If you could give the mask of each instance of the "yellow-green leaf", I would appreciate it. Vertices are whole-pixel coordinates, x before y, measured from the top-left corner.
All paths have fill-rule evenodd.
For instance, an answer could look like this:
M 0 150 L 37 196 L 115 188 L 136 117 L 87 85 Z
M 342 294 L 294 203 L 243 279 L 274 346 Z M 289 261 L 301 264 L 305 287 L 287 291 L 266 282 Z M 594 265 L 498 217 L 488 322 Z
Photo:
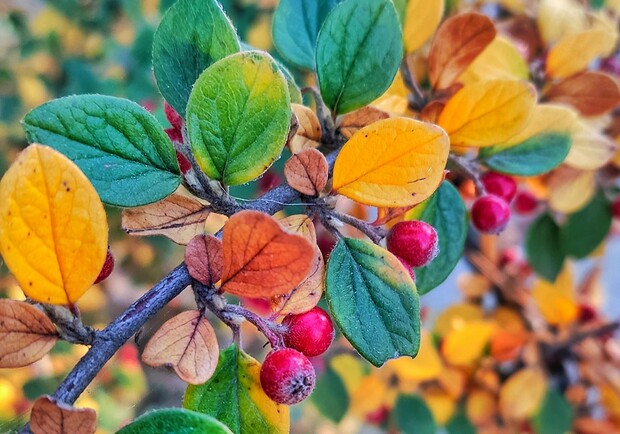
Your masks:
M 475 82 L 499 79 L 511 79 L 515 80 L 528 79 L 529 73 L 527 64 L 513 42 L 505 37 L 497 36 L 472 63 L 468 67 L 458 80 L 465 85 L 471 84 Z
M 93 283 L 100 271 L 106 256 L 108 244 L 108 228 L 104 208 L 93 186 L 76 165 L 63 155 L 49 147 L 35 144 L 23 151 L 0 182 L 0 251 L 7 265 L 28 297 L 40 302 L 56 304 L 74 303 Z
M 571 133 L 575 127 L 577 120 L 577 116 L 576 112 L 569 108 L 563 106 L 550 104 L 538 104 L 533 109 L 532 115 L 524 128 L 505 142 L 498 146 L 505 148 L 517 145 L 533 137 L 543 133 L 557 132 L 558 133 Z
M 484 147 L 503 142 L 516 134 L 526 126 L 536 104 L 536 92 L 533 86 L 526 82 L 511 80 L 488 80 L 465 86 L 448 101 L 438 120 L 438 124 L 446 130 L 453 146 L 467 146 Z
M 333 182 L 333 189 L 358 202 L 369 205 L 387 207 L 402 207 L 416 204 L 428 198 L 437 188 L 442 179 L 449 151 L 449 141 L 445 132 L 435 125 L 406 118 L 390 118 L 375 123 L 359 130 L 343 147 L 335 163 Z
M 444 10 L 444 0 L 408 0 L 405 12 L 403 28 L 403 40 L 406 52 L 410 53 L 418 49 L 427 42 L 427 41 L 435 32 L 441 20 Z

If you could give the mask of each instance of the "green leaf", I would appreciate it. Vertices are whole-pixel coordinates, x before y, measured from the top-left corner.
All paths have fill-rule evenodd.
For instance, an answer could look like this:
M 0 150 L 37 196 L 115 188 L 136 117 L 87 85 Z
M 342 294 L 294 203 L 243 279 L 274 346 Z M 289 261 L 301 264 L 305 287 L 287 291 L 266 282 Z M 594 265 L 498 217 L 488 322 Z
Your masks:
M 328 13 L 332 10 L 339 0 L 280 0 L 273 16 L 273 40 L 275 46 L 285 59 L 299 67 L 311 70 L 315 70 L 315 50 L 318 33 Z
M 560 228 L 549 214 L 543 214 L 536 219 L 530 226 L 526 235 L 525 248 L 528 262 L 536 273 L 541 277 L 551 282 L 555 281 L 562 268 L 565 257 L 560 241 Z
M 572 426 L 572 421 L 574 416 L 573 409 L 561 393 L 554 389 L 549 389 L 541 407 L 532 420 L 532 424 L 537 434 L 563 434 L 569 432 Z
M 173 434 L 193 434 L 197 433 L 206 434 L 233 434 L 224 424 L 211 417 L 191 411 L 182 409 L 163 409 L 149 412 L 138 418 L 133 422 L 119 430 L 116 434 L 158 434 L 162 433 Z
M 209 415 L 224 423 L 235 433 L 248 434 L 260 433 L 273 434 L 287 433 L 289 429 L 289 416 L 288 407 L 277 404 L 269 399 L 262 390 L 259 376 L 260 364 L 233 344 L 221 353 L 216 371 L 208 382 L 197 386 L 191 385 L 187 388 L 182 407 Z
M 476 429 L 463 412 L 458 412 L 446 425 L 446 430 L 448 434 L 476 434 Z
M 180 114 L 185 115 L 187 102 L 193 85 L 202 72 L 214 62 L 240 50 L 239 40 L 232 24 L 216 0 L 178 0 L 165 14 L 154 36 L 153 45 L 153 68 L 160 92 L 172 107 Z
M 537 135 L 517 145 L 508 148 L 490 147 L 481 149 L 480 160 L 490 168 L 498 172 L 519 176 L 533 176 L 546 173 L 561 164 L 568 154 L 572 140 L 571 135 L 551 132 Z
M 380 366 L 388 360 L 406 355 L 414 357 L 419 349 L 420 337 L 419 299 L 414 283 L 398 259 L 388 251 L 371 243 L 358 239 L 344 238 L 337 243 L 329 258 L 326 279 L 326 299 L 336 323 L 344 335 L 364 358 L 376 366 Z
M 437 430 L 437 426 L 430 410 L 423 399 L 417 396 L 409 396 L 401 395 L 397 400 L 394 411 L 394 415 L 398 428 L 402 434 L 435 434 Z
M 286 142 L 291 118 L 291 112 L 286 80 L 271 57 L 266 52 L 250 51 L 235 54 L 217 62 L 207 69 L 196 82 L 188 103 L 187 114 L 187 126 L 192 150 L 200 167 L 210 178 L 222 181 L 228 185 L 236 185 L 245 183 L 260 176 L 280 154 Z
M 415 269 L 416 279 L 416 286 L 419 294 L 426 294 L 447 279 L 461 258 L 467 233 L 467 211 L 462 199 L 455 187 L 449 181 L 444 181 L 439 188 L 431 197 L 408 213 L 406 219 L 411 220 L 415 219 L 423 221 L 431 225 L 436 229 L 438 236 L 439 254 L 428 265 Z
M 98 95 L 78 95 L 53 100 L 34 109 L 25 116 L 23 124 L 28 140 L 53 147 L 75 162 L 91 181 L 104 203 L 123 207 L 141 206 L 163 199 L 176 190 L 180 183 L 180 173 L 173 145 L 156 119 L 138 104 L 125 99 Z
M 346 0 L 337 5 L 327 17 L 319 33 L 317 42 L 316 65 L 321 94 L 326 104 L 337 114 L 346 113 L 366 105 L 384 93 L 392 82 L 399 67 L 403 53 L 402 36 L 399 19 L 391 0 Z
M 586 257 L 595 250 L 608 234 L 611 227 L 613 217 L 610 204 L 606 199 L 603 193 L 599 191 L 589 204 L 576 213 L 570 215 L 560 230 L 560 240 L 563 251 L 568 255 L 580 259 Z
M 341 421 L 348 409 L 349 405 L 349 396 L 342 379 L 329 365 L 322 375 L 318 377 L 315 388 L 310 398 L 312 402 L 317 408 L 322 415 L 337 423 Z

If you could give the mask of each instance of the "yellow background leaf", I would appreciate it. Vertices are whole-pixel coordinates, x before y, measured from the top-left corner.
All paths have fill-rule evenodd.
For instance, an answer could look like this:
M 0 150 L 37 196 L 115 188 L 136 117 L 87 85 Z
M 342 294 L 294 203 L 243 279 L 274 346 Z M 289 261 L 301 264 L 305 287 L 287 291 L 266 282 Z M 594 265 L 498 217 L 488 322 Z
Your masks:
M 543 371 L 537 368 L 526 368 L 519 371 L 513 375 L 505 382 L 500 391 L 500 410 L 503 417 L 508 420 L 521 421 L 529 418 L 534 415 L 542 403 L 547 389 L 546 377 Z
M 448 134 L 452 145 L 483 147 L 501 143 L 518 133 L 525 127 L 533 111 L 536 100 L 536 92 L 532 85 L 526 82 L 507 80 L 491 80 L 477 83 L 464 87 L 453 96 L 447 103 L 438 120 L 438 124 L 444 128 Z
M 427 381 L 432 380 L 438 377 L 443 369 L 443 365 L 437 350 L 434 345 L 431 336 L 427 331 L 423 331 L 421 335 L 421 343 L 419 352 L 415 358 L 402 357 L 388 361 L 385 366 L 390 366 L 398 376 L 400 380 L 408 381 Z
M 584 207 L 592 198 L 596 190 L 595 171 L 583 171 L 566 166 L 562 166 L 553 172 L 549 181 L 549 205 L 553 210 L 565 213 L 573 213 Z
M 435 125 L 406 118 L 390 118 L 375 123 L 358 131 L 343 147 L 335 163 L 333 181 L 333 189 L 358 202 L 369 205 L 388 207 L 399 207 L 417 204 L 431 195 L 442 180 L 449 150 L 448 138 L 443 130 Z
M 461 366 L 469 366 L 481 356 L 493 333 L 494 329 L 494 325 L 489 322 L 481 320 L 476 320 L 465 324 L 460 328 L 448 334 L 445 338 L 442 344 L 441 351 L 446 361 L 452 365 Z
M 552 325 L 560 326 L 572 323 L 577 317 L 579 308 L 575 298 L 574 288 L 572 274 L 570 268 L 566 265 L 553 284 L 542 279 L 537 280 L 532 290 L 532 296 L 538 308 L 547 322 Z
M 404 18 L 403 33 L 403 40 L 406 52 L 410 53 L 420 48 L 433 34 L 437 28 L 443 15 L 444 9 L 444 0 L 408 0 Z
M 481 306 L 474 304 L 464 303 L 462 304 L 455 304 L 445 309 L 436 320 L 434 328 L 434 332 L 440 336 L 444 337 L 451 332 L 460 328 L 466 323 L 470 321 L 482 319 L 483 317 L 483 312 Z
M 93 283 L 100 271 L 106 256 L 108 244 L 108 227 L 104 208 L 95 190 L 86 177 L 73 162 L 58 152 L 48 147 L 34 144 L 25 149 L 6 173 L 0 183 L 0 252 L 9 268 L 26 294 L 36 301 L 55 304 L 66 304 L 75 302 Z
M 532 115 L 524 128 L 505 142 L 499 145 L 502 148 L 507 148 L 521 143 L 530 138 L 542 133 L 556 132 L 561 133 L 571 133 L 575 127 L 577 120 L 577 115 L 574 110 L 563 106 L 548 104 L 537 104 L 533 109 Z
M 404 83 L 400 70 L 398 70 L 391 85 L 384 94 L 371 103 L 371 105 L 379 109 L 395 115 L 403 115 L 407 113 L 408 109 L 408 91 Z
M 618 148 L 616 142 L 606 135 L 598 132 L 582 122 L 578 122 L 572 135 L 573 141 L 569 152 L 564 162 L 569 166 L 577 169 L 590 170 L 595 170 L 603 166 L 609 162 Z
M 455 402 L 453 398 L 445 392 L 440 390 L 432 390 L 434 391 L 427 392 L 422 395 L 431 412 L 436 422 L 440 425 L 445 425 L 453 416 L 455 409 Z
M 586 28 L 586 17 L 582 6 L 573 0 L 541 0 L 536 17 L 538 28 L 542 39 L 548 44 L 555 42 L 565 36 L 571 34 L 579 32 Z

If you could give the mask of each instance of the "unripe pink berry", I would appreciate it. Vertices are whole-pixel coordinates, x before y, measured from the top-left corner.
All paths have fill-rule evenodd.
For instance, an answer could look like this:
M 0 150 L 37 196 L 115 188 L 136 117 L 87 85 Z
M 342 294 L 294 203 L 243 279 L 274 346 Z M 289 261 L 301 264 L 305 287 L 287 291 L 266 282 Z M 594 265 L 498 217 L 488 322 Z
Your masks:
M 527 191 L 520 191 L 516 196 L 514 202 L 514 210 L 519 214 L 526 215 L 531 213 L 537 208 L 538 204 L 538 200 L 531 192 Z
M 183 125 L 183 119 L 165 100 L 164 105 L 164 110 L 166 118 L 173 128 L 180 131 Z
M 282 323 L 287 329 L 283 336 L 286 346 L 294 349 L 309 357 L 317 356 L 324 353 L 330 346 L 334 338 L 334 329 L 332 321 L 327 312 L 319 307 L 315 307 L 304 313 L 286 316 Z
M 429 263 L 438 254 L 438 240 L 437 233 L 432 226 L 422 221 L 407 221 L 400 222 L 393 226 L 387 236 L 387 247 L 389 251 L 406 262 L 411 267 L 421 267 Z
M 308 397 L 314 389 L 316 380 L 316 374 L 313 366 L 309 359 L 301 353 L 291 348 L 275 349 L 267 355 L 260 369 L 260 379 L 262 388 L 268 397 L 279 404 L 293 405 L 302 401 Z
M 510 218 L 510 209 L 505 200 L 498 196 L 490 194 L 478 198 L 474 203 L 471 211 L 472 223 L 477 230 L 484 233 L 492 233 L 496 234 L 504 230 Z
M 500 197 L 509 203 L 513 200 L 517 191 L 517 186 L 516 182 L 512 177 L 495 172 L 487 172 L 482 175 L 481 180 L 487 192 L 487 193 L 495 195 Z
M 110 275 L 114 268 L 115 262 L 114 257 L 109 247 L 107 253 L 104 263 L 100 272 L 98 276 L 94 282 L 96 284 L 106 279 Z

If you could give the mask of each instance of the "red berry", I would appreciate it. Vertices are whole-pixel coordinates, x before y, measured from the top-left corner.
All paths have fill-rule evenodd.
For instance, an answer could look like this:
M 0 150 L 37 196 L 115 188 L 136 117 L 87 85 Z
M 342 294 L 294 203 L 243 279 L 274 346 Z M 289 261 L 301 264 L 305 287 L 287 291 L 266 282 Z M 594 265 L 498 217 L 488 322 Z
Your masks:
M 380 425 L 387 420 L 390 414 L 390 409 L 384 405 L 366 415 L 366 421 L 371 424 L 376 425 Z
M 612 212 L 613 216 L 617 219 L 620 219 L 620 198 L 617 198 L 612 204 Z
M 420 267 L 429 263 L 438 254 L 438 238 L 435 229 L 430 225 L 421 221 L 406 221 L 398 223 L 392 227 L 387 237 L 387 246 L 388 250 L 398 257 L 403 259 L 411 267 Z
M 115 262 L 114 257 L 109 247 L 107 253 L 104 263 L 100 272 L 98 276 L 94 282 L 96 284 L 106 279 L 110 275 L 114 268 Z
M 525 215 L 531 213 L 537 208 L 538 204 L 538 200 L 531 192 L 527 191 L 522 191 L 517 194 L 514 203 L 514 208 L 517 213 Z
M 164 102 L 164 110 L 166 118 L 173 128 L 180 131 L 183 125 L 183 120 L 181 116 L 167 103 L 169 102 Z
M 578 318 L 581 323 L 587 323 L 597 319 L 598 315 L 594 307 L 588 304 L 583 303 L 579 305 L 579 314 Z
M 294 315 L 287 315 L 283 321 L 283 325 L 287 326 L 287 330 L 283 337 L 286 346 L 294 349 L 309 357 L 317 356 L 324 353 L 331 344 L 334 338 L 334 329 L 332 321 L 327 312 L 319 307 L 315 307 L 305 313 Z
M 186 156 L 180 152 L 176 151 L 177 160 L 182 174 L 186 174 L 189 170 L 190 171 L 192 167 L 190 162 Z
M 482 175 L 481 180 L 488 194 L 489 193 L 501 197 L 509 204 L 515 196 L 517 189 L 516 181 L 512 177 L 495 172 L 487 172 Z
M 505 228 L 510 218 L 510 209 L 505 200 L 498 196 L 489 194 L 478 198 L 473 204 L 471 212 L 472 222 L 475 228 L 484 233 L 499 233 Z
M 413 268 L 403 259 L 399 257 L 397 257 L 402 264 L 409 273 L 412 278 L 412 279 L 415 283 L 416 279 L 415 272 Z
M 302 401 L 310 395 L 314 388 L 316 380 L 316 376 L 314 368 L 308 358 L 301 353 L 291 348 L 275 349 L 267 355 L 260 369 L 260 379 L 262 387 L 267 396 L 274 401 L 281 404 L 293 405 Z

